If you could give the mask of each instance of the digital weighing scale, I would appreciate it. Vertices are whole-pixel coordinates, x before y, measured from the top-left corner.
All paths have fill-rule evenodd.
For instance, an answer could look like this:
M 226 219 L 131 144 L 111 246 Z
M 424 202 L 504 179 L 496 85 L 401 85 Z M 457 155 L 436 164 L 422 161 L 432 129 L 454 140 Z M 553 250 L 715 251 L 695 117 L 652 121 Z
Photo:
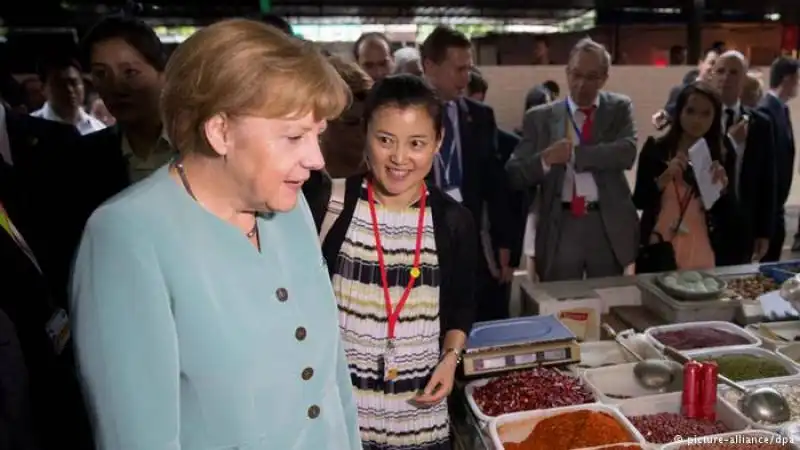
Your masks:
M 558 365 L 574 363 L 580 361 L 580 348 L 574 334 L 553 315 L 522 317 L 504 320 L 475 323 L 467 341 L 467 348 L 463 356 L 463 368 L 465 377 L 476 377 L 519 369 L 530 368 L 545 365 Z

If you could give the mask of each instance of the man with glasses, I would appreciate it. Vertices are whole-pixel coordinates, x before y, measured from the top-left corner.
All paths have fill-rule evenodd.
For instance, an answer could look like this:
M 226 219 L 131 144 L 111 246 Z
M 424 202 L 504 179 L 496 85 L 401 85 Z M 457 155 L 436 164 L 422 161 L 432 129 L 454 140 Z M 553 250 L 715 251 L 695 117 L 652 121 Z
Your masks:
M 610 55 L 602 45 L 588 38 L 580 41 L 571 52 L 567 69 L 569 95 L 565 101 L 542 105 L 528 111 L 524 117 L 523 138 L 506 165 L 510 184 L 517 189 L 541 187 L 535 248 L 538 276 L 543 281 L 570 280 L 621 275 L 625 267 L 635 260 L 638 243 L 638 219 L 624 171 L 631 169 L 636 157 L 636 137 L 631 100 L 624 95 L 601 91 L 607 80 L 611 61 Z

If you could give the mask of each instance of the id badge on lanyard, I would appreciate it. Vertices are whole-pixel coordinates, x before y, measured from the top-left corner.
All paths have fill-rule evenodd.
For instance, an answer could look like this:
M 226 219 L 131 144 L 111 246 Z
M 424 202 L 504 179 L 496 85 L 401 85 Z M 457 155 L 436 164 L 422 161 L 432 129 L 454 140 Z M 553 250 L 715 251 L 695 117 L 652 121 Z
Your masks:
M 69 341 L 71 336 L 68 316 L 65 310 L 59 308 L 51 317 L 45 325 L 45 331 L 52 344 L 56 354 L 61 354 Z M 41 269 L 35 256 L 27 243 L 19 231 L 14 225 L 4 207 L 0 203 L 0 228 L 9 235 L 16 245 L 26 256 L 34 266 L 39 273 L 42 273 Z
M 398 379 L 400 371 L 397 359 L 397 350 L 395 342 L 395 329 L 399 321 L 400 313 L 408 299 L 417 279 L 421 276 L 421 259 L 422 239 L 424 234 L 425 214 L 427 190 L 424 183 L 420 189 L 419 214 L 417 224 L 417 233 L 413 264 L 409 272 L 409 279 L 401 296 L 393 308 L 391 296 L 390 296 L 387 270 L 384 256 L 376 209 L 372 182 L 370 181 L 367 186 L 368 199 L 378 260 L 387 318 L 387 340 L 386 348 L 382 356 L 382 367 L 385 381 L 389 390 L 393 389 L 392 384 Z
M 459 203 L 464 202 L 458 185 L 452 182 L 451 175 L 453 170 L 461 171 L 462 170 L 457 149 L 455 147 L 455 141 L 453 141 L 451 151 L 446 162 L 440 151 L 436 156 L 436 160 L 440 169 L 442 190 L 443 189 L 445 193 Z

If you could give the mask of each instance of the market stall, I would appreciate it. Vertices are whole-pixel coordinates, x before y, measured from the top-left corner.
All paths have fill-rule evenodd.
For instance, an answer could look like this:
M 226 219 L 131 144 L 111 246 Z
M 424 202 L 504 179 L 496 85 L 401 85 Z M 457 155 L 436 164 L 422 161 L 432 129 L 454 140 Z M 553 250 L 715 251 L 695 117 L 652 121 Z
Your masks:
M 462 383 L 453 397 L 453 418 L 457 448 L 482 450 L 641 449 L 718 449 L 783 450 L 797 447 L 789 439 L 800 438 L 800 343 L 800 320 L 790 320 L 796 313 L 773 298 L 782 281 L 800 268 L 800 264 L 787 268 L 752 265 L 727 268 L 697 275 L 681 273 L 542 284 L 521 283 L 521 314 L 547 316 L 565 326 L 571 336 L 555 333 L 520 343 L 521 323 L 496 328 L 514 330 L 510 345 L 495 340 L 471 357 L 486 361 L 471 364 L 472 379 Z M 789 420 L 781 423 L 761 423 L 753 420 L 739 408 L 740 392 L 715 383 L 717 372 L 750 388 L 768 386 L 782 394 L 790 407 Z M 703 370 L 704 377 L 689 380 L 688 363 L 673 384 L 655 390 L 644 386 L 636 371 L 637 359 L 620 345 L 619 340 L 643 358 L 665 360 L 664 348 L 673 347 Z M 601 323 L 611 323 L 617 330 L 624 329 L 615 340 L 601 340 Z M 568 361 L 560 361 L 542 348 L 572 348 L 567 341 L 574 343 L 576 349 L 557 354 Z M 530 327 L 542 329 L 541 322 Z

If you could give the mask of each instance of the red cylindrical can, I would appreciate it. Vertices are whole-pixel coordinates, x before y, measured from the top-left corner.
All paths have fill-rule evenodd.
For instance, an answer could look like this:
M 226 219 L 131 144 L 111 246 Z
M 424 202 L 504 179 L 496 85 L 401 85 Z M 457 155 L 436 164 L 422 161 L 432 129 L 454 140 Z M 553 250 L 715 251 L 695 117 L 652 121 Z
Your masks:
M 718 366 L 714 361 L 702 363 L 701 376 L 702 381 L 701 386 L 701 398 L 702 418 L 709 421 L 716 421 L 717 388 L 718 380 Z
M 684 366 L 683 375 L 682 408 L 682 413 L 685 417 L 697 419 L 702 418 L 701 387 L 702 389 L 702 364 L 695 361 L 689 361 Z

